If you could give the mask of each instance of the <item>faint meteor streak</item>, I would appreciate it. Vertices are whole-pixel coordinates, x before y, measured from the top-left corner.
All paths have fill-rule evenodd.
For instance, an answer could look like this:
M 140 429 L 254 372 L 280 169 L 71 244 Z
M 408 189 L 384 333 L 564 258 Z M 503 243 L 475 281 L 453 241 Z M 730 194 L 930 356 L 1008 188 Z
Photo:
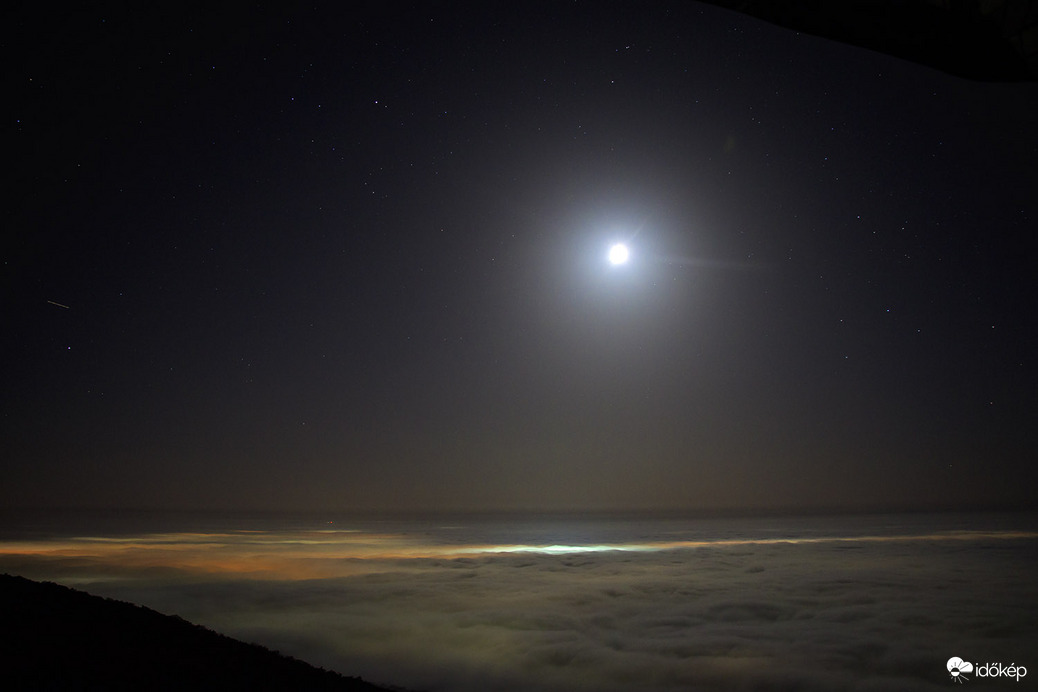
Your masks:
M 66 309 L 70 309 L 69 306 L 54 301 L 48 300 L 46 302 L 52 305 L 53 305 Z

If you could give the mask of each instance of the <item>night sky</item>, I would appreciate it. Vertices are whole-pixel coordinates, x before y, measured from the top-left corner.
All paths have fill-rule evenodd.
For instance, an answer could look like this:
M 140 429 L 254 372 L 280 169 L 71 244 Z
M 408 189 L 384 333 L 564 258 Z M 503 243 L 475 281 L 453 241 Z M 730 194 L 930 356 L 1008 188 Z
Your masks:
M 114 6 L 62 11 L 53 6 L 7 10 L 7 206 L 2 243 L 3 367 L 0 382 L 0 501 L 4 506 L 271 509 L 843 509 L 1034 506 L 1038 428 L 1036 253 L 1038 221 L 1038 83 L 975 83 L 888 56 L 788 30 L 698 3 L 522 3 L 247 8 Z M 612 267 L 606 253 L 616 240 L 629 243 L 631 261 Z

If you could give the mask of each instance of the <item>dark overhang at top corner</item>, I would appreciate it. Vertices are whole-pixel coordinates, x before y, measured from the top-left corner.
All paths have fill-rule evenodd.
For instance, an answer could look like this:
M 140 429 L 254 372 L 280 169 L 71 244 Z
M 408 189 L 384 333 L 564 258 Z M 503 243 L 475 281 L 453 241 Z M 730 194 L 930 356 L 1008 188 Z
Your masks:
M 708 3 L 744 13 L 790 29 L 873 50 L 932 67 L 956 76 L 977 81 L 1002 82 L 1038 81 L 1038 0 L 702 0 Z

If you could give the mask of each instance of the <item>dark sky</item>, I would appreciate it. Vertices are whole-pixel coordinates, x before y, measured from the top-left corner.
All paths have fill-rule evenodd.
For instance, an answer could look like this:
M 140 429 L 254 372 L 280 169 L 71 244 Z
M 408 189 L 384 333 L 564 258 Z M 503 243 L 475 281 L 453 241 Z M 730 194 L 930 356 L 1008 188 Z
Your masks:
M 1036 84 L 983 84 L 697 4 L 522 2 L 260 8 L 234 12 L 202 8 L 16 9 L 6 22 L 8 210 L 4 227 L 0 502 L 7 506 L 328 509 L 969 507 L 1034 503 L 1038 407 L 1036 260 L 1038 149 Z M 628 240 L 633 260 L 617 268 L 605 261 L 610 241 Z

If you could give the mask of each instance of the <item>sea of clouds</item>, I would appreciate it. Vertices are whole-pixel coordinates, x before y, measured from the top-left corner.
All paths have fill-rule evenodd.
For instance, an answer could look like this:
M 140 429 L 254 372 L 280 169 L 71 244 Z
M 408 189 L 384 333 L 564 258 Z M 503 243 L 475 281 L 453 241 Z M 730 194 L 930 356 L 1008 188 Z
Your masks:
M 944 532 L 876 536 L 742 537 L 737 540 L 561 545 L 489 545 L 387 533 L 325 532 L 281 533 L 193 533 L 0 544 L 0 571 L 66 583 L 96 594 L 140 603 L 346 674 L 417 690 L 467 692 L 494 690 L 572 691 L 783 690 L 939 690 L 953 683 L 945 664 L 953 655 L 975 663 L 998 662 L 1033 668 L 1032 679 L 970 681 L 1027 690 L 1038 680 L 1038 536 L 1031 532 Z

